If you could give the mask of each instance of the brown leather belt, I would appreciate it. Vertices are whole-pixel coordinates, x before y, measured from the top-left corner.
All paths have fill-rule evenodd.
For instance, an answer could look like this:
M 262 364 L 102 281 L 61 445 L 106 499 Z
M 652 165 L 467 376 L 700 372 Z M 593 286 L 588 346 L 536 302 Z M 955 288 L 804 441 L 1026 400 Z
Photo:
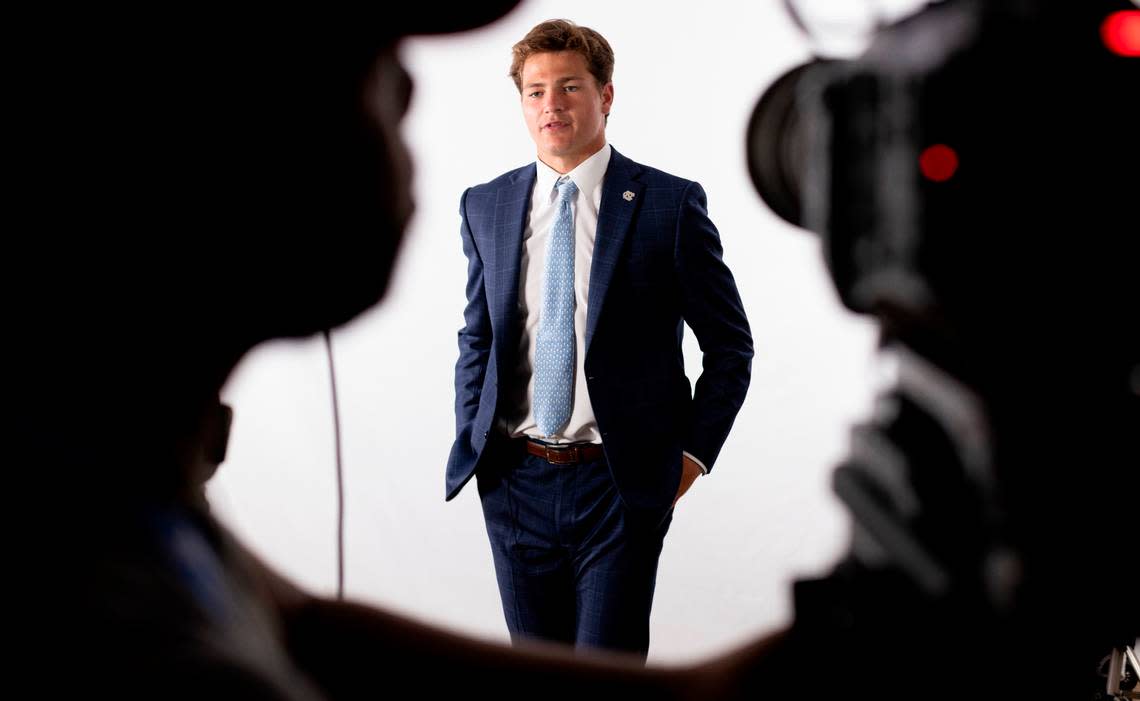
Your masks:
M 567 465 L 593 461 L 602 457 L 604 453 L 601 444 L 585 443 L 574 444 L 562 446 L 545 444 L 531 439 L 526 439 L 526 451 L 531 455 L 544 458 L 552 464 Z

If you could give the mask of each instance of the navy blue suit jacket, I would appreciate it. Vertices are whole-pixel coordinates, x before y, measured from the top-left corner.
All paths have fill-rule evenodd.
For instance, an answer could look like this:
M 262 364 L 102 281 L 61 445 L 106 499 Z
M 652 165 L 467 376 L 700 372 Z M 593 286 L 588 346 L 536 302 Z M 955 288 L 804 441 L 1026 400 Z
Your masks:
M 670 507 L 681 478 L 682 451 L 688 451 L 711 469 L 747 392 L 753 351 L 749 327 L 733 277 L 723 261 L 719 234 L 707 215 L 705 195 L 700 185 L 634 162 L 613 150 L 603 184 L 589 286 L 584 365 L 590 398 L 611 471 L 620 495 L 635 516 L 660 519 Z M 518 308 L 520 257 L 537 166 L 531 164 L 466 191 L 461 200 L 463 250 L 468 260 L 467 300 L 455 374 L 456 437 L 446 471 L 446 498 L 452 499 L 477 470 L 499 410 L 499 382 L 518 362 L 520 323 Z M 684 370 L 682 348 L 683 321 L 694 330 L 703 353 L 703 369 L 693 393 Z

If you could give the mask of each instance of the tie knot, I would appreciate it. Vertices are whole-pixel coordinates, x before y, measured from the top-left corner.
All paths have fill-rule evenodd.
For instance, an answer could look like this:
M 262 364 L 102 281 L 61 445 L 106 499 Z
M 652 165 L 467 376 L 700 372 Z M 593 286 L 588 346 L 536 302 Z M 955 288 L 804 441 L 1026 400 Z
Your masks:
M 573 197 L 577 191 L 577 186 L 569 177 L 564 176 L 558 180 L 556 186 L 559 193 L 560 200 L 567 200 Z

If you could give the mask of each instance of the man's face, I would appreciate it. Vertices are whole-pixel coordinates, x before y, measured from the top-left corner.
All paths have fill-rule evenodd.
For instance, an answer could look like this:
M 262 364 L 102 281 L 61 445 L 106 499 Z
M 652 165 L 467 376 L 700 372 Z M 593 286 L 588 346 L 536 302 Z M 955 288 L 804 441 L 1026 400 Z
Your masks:
M 538 53 L 527 58 L 521 72 L 523 114 L 540 158 L 543 162 L 564 172 L 572 168 L 602 147 L 605 142 L 605 115 L 609 113 L 613 98 L 612 82 L 600 88 L 588 69 L 585 57 L 572 51 Z

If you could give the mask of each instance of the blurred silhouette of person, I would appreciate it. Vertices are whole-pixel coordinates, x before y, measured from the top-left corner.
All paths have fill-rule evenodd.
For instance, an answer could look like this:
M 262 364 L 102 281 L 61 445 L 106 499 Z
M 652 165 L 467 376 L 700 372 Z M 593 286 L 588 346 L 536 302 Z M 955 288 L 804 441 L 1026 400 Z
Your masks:
M 410 9 L 340 16 L 281 9 L 143 19 L 109 11 L 44 19 L 37 57 L 38 85 L 51 88 L 29 177 L 44 201 L 32 250 L 30 377 L 37 383 L 28 406 L 34 479 L 45 500 L 32 540 L 48 604 L 23 649 L 32 659 L 38 693 L 157 698 L 321 699 L 390 693 L 412 684 L 430 696 L 498 683 L 505 691 L 533 683 L 532 662 L 545 658 L 544 678 L 611 680 L 620 664 L 606 661 L 570 669 L 562 654 L 538 648 L 503 657 L 503 647 L 463 639 L 368 607 L 311 596 L 265 566 L 209 515 L 201 488 L 224 455 L 231 413 L 217 399 L 228 374 L 247 350 L 266 339 L 305 337 L 348 321 L 383 297 L 412 206 L 409 158 L 398 132 L 412 86 L 396 55 L 401 35 L 472 29 L 507 13 L 516 0 L 438 11 Z
M 597 31 L 563 20 L 541 22 L 513 47 L 510 75 L 519 91 L 524 119 L 538 152 L 535 162 L 465 191 L 461 204 L 463 249 L 468 259 L 467 300 L 455 378 L 456 435 L 446 472 L 446 497 L 451 500 L 476 475 L 504 611 L 512 639 L 535 638 L 647 654 L 649 622 L 659 557 L 675 503 L 714 463 L 747 392 L 753 350 L 747 319 L 700 185 L 633 162 L 607 143 L 605 129 L 614 99 L 612 47 Z M 685 373 L 681 341 L 685 322 L 694 330 L 703 353 L 703 370 L 693 393 Z

